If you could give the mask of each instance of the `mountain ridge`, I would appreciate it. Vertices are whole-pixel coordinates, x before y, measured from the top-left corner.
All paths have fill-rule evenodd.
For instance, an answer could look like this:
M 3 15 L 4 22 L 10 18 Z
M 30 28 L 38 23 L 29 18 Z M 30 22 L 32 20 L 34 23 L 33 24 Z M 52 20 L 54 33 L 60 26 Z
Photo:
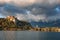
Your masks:
M 60 19 L 53 21 L 47 21 L 49 22 L 44 21 L 43 23 L 43 21 L 35 22 L 36 21 L 29 22 L 34 26 L 38 25 L 40 27 L 60 27 Z
M 21 21 L 16 18 L 13 16 L 9 16 L 6 18 L 0 18 L 0 29 L 9 28 L 19 28 L 23 29 L 23 27 L 26 31 L 27 29 L 28 31 L 29 27 L 32 27 L 30 23 L 25 21 Z

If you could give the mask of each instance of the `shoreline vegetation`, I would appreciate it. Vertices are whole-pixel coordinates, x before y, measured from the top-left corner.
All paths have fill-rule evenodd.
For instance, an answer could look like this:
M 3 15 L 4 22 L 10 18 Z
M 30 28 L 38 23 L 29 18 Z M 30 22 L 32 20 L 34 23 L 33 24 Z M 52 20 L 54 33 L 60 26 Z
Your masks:
M 30 23 L 25 21 L 21 21 L 16 18 L 13 16 L 8 16 L 5 18 L 0 18 L 0 30 L 3 31 L 36 31 L 49 32 L 60 32 L 60 28 L 58 27 L 39 27 L 41 28 L 37 27 L 32 27 Z
M 36 28 L 37 27 L 33 28 L 26 29 L 22 28 L 24 29 L 20 28 L 14 28 L 10 27 L 12 28 L 5 28 L 1 31 L 36 31 L 47 32 L 60 32 L 60 28 L 56 27 L 52 27 L 50 28 L 48 27 Z

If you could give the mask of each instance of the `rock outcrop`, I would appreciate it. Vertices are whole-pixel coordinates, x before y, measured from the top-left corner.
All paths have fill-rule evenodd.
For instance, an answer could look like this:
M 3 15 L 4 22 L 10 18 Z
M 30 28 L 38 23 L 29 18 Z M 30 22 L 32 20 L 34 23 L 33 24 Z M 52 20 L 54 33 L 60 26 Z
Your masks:
M 33 27 L 31 25 L 30 23 L 25 21 L 21 21 L 16 18 L 13 16 L 9 16 L 5 18 L 0 18 L 0 30 L 4 30 L 6 27 L 6 29 L 11 28 L 19 28 L 23 30 L 28 30 Z

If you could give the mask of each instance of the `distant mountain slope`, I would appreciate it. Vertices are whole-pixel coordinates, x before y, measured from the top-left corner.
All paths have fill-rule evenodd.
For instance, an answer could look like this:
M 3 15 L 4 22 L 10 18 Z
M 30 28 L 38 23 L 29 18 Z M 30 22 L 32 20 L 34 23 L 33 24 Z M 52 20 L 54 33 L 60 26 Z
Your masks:
M 35 22 L 33 21 L 29 23 L 33 24 L 31 25 L 35 27 L 37 25 L 40 27 L 60 27 L 60 19 L 54 21 L 50 21 L 46 22 L 47 21 L 43 22 L 44 21 Z

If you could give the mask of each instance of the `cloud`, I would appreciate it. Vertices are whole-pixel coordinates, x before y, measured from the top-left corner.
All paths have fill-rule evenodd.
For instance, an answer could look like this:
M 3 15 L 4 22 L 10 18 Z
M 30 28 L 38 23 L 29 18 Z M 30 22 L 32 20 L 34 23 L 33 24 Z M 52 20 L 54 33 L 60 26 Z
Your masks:
M 20 20 L 33 21 L 37 21 L 37 22 L 41 20 L 53 20 L 57 19 L 55 20 L 60 19 L 59 16 L 60 18 L 60 12 L 58 12 L 54 9 L 57 9 L 55 8 L 57 4 L 58 6 L 60 4 L 60 0 L 18 0 L 20 1 L 14 0 L 0 0 L 0 14 L 4 16 L 8 16 L 9 15 L 15 16 Z M 60 9 L 59 8 L 59 10 L 60 10 Z
M 32 8 L 29 12 L 28 10 L 24 13 L 26 14 L 21 13 L 17 13 L 16 16 L 19 20 L 23 20 L 30 21 L 34 21 L 39 22 L 40 20 L 45 21 L 51 21 L 55 20 L 60 19 L 60 12 L 58 13 L 55 9 L 51 9 L 39 8 L 34 8 L 36 7 Z
M 48 20 L 53 20 L 51 19 L 55 18 L 55 15 L 57 19 L 58 17 L 56 16 L 60 16 L 56 14 L 59 14 L 54 10 L 56 9 L 49 9 L 42 7 L 38 7 L 34 6 L 33 8 L 31 5 L 31 8 L 29 7 L 25 9 L 26 8 L 20 8 L 19 6 L 19 8 L 15 6 L 7 4 L 8 5 L 6 5 L 2 7 L 0 7 L 0 14 L 5 15 L 3 16 L 7 16 L 10 15 L 15 16 L 20 20 L 31 21 L 35 21 L 39 22 L 40 20 L 44 20 L 45 22 L 46 18 Z M 29 8 L 29 9 L 28 10 L 28 8 Z
M 36 5 L 45 6 L 49 6 L 47 7 L 52 6 L 59 4 L 60 4 L 60 0 L 17 0 L 19 1 L 15 0 L 0 0 L 0 4 L 4 4 L 7 3 L 13 5 L 17 6 L 15 5 L 24 7 L 26 6 L 33 5 L 35 4 Z
M 36 0 L 17 0 L 19 1 L 15 0 L 0 0 L 0 4 L 4 4 L 7 3 L 13 5 L 14 5 L 17 6 L 15 5 L 20 6 L 26 6 L 34 4 Z
M 32 21 L 40 22 L 38 21 L 43 20 L 45 19 L 45 15 L 39 15 L 27 14 L 16 14 L 16 17 L 20 20 L 27 21 L 31 22 Z

